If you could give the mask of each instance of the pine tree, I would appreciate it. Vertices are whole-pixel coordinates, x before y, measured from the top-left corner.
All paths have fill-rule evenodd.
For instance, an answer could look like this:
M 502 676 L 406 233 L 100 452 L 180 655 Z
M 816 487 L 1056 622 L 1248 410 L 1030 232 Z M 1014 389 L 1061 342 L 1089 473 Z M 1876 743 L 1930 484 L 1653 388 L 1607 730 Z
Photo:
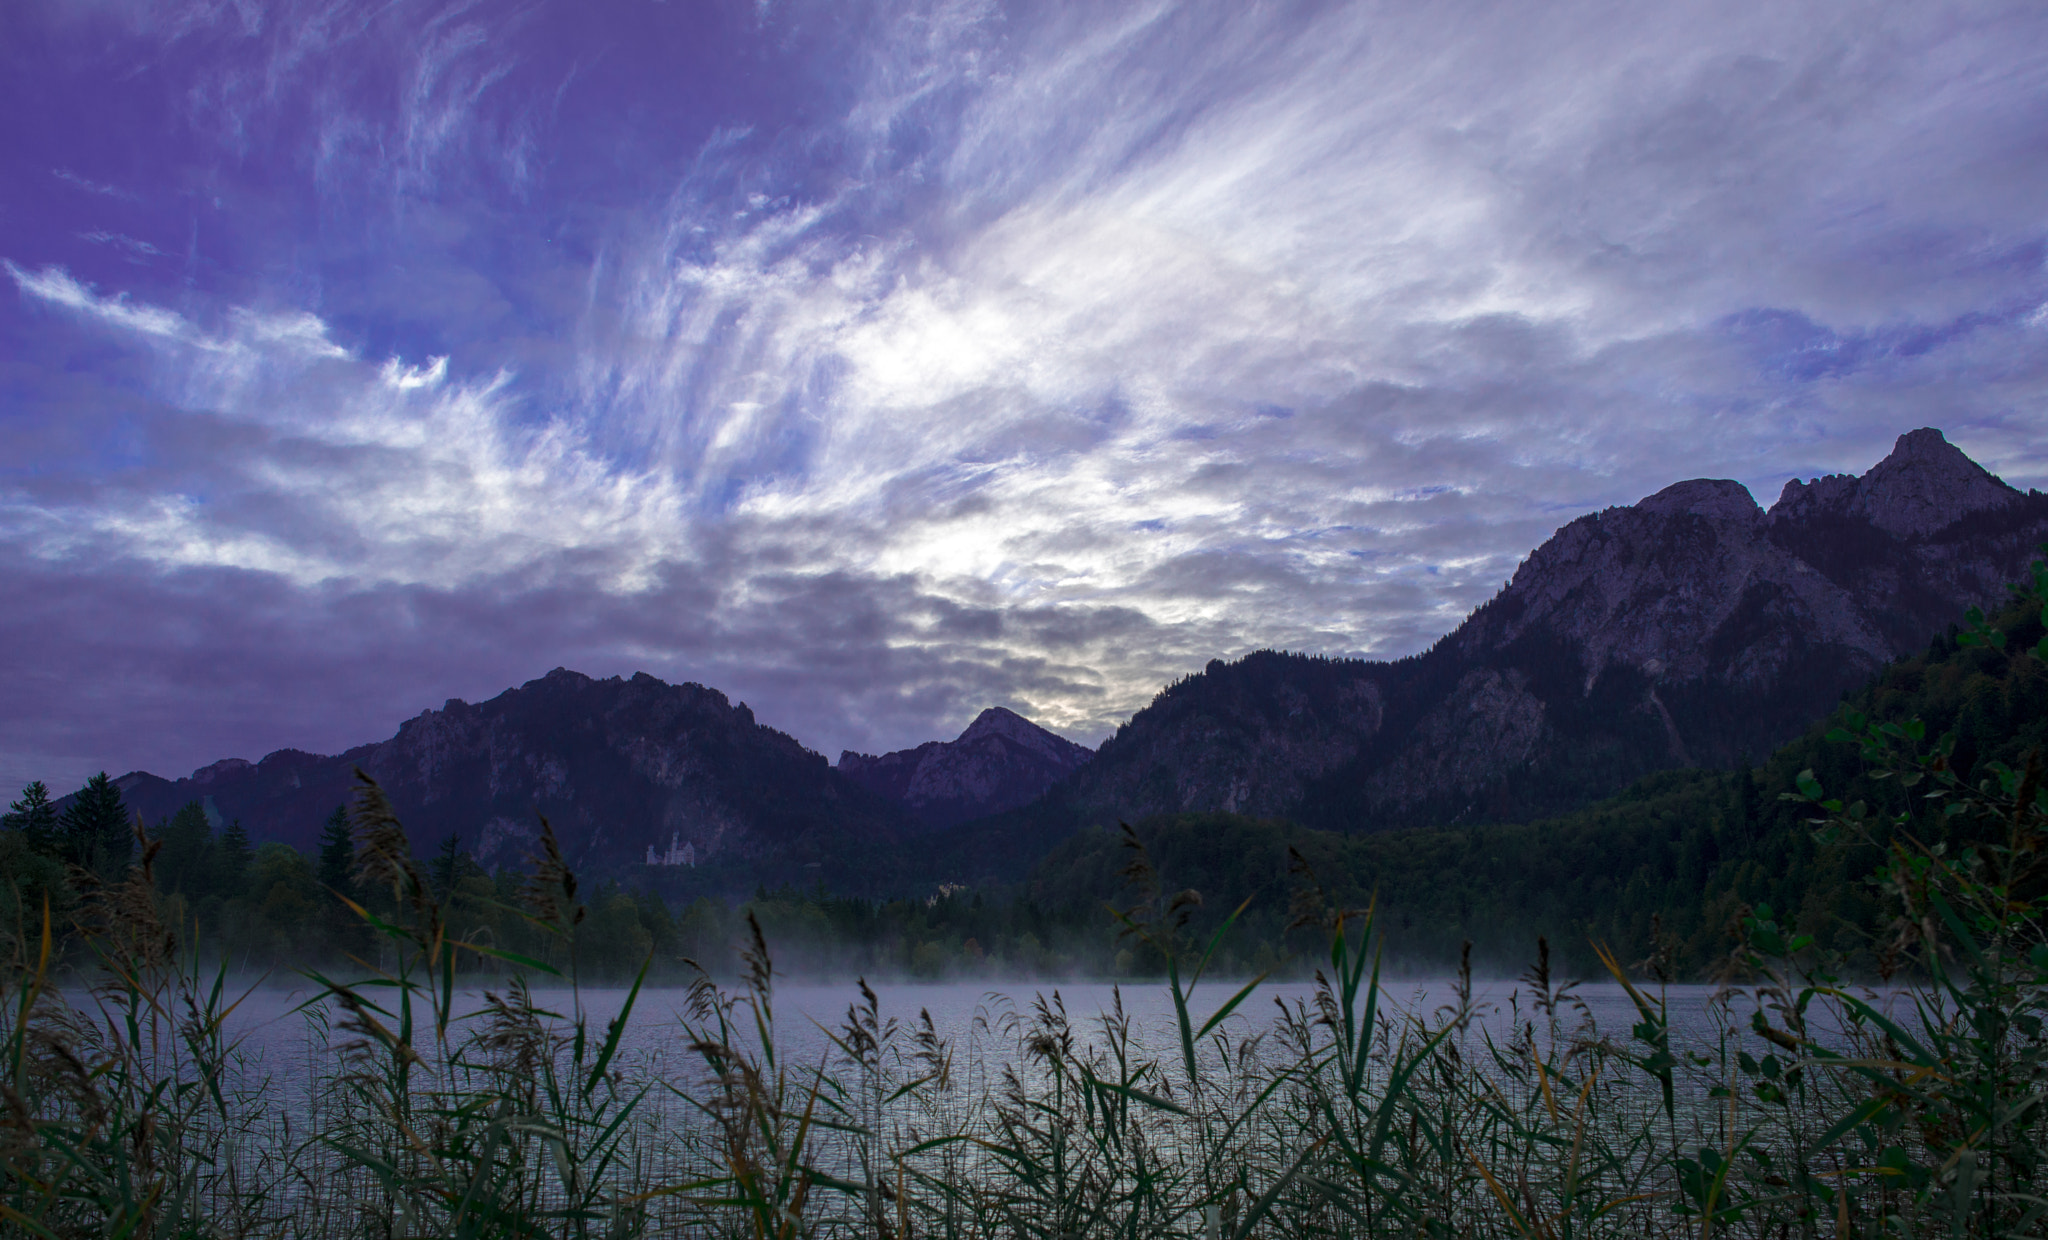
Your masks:
M 216 844 L 216 891 L 224 901 L 244 896 L 248 868 L 254 856 L 247 833 L 238 818 L 230 821 Z
M 323 928 L 327 946 L 337 956 L 360 957 L 367 951 L 370 941 L 368 927 L 343 900 L 355 901 L 359 899 L 354 878 L 354 842 L 346 807 L 338 805 L 324 822 L 317 857 L 318 881 L 334 895 L 324 902 Z
M 132 852 L 133 836 L 128 811 L 120 792 L 103 770 L 89 779 L 83 788 L 73 794 L 59 821 L 60 852 L 64 859 L 108 878 L 116 877 L 126 865 Z
M 0 828 L 21 832 L 29 846 L 38 853 L 49 854 L 55 851 L 58 841 L 58 813 L 50 799 L 46 785 L 38 779 L 25 786 L 21 799 L 11 802 L 8 813 L 0 817 Z
M 214 893 L 216 876 L 213 864 L 215 847 L 210 824 L 202 804 L 196 801 L 188 803 L 157 829 L 161 847 L 154 868 L 160 890 L 167 894 L 182 893 L 193 903 Z
M 467 874 L 469 859 L 461 850 L 459 834 L 452 833 L 445 838 L 439 851 L 430 864 L 429 877 L 437 894 L 445 898 L 452 892 L 456 883 Z
M 1756 769 L 1745 752 L 1740 765 L 1737 788 L 1737 812 L 1743 838 L 1745 842 L 1752 839 L 1757 830 L 1762 807 L 1761 790 L 1756 777 Z
M 345 898 L 355 899 L 353 875 L 354 845 L 346 807 L 338 805 L 325 821 L 319 843 L 318 860 L 318 878 L 322 885 Z

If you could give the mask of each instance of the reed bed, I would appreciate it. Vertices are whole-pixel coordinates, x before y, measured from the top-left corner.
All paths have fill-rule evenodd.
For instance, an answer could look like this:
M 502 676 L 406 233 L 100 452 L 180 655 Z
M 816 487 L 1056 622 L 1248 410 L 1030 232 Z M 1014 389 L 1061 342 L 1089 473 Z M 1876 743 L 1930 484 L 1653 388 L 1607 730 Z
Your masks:
M 1468 975 L 1437 1010 L 1397 1010 L 1384 998 L 1372 911 L 1332 908 L 1304 870 L 1296 920 L 1324 932 L 1312 992 L 1262 1019 L 1247 1011 L 1258 982 L 1220 984 L 1204 975 L 1237 914 L 1198 941 L 1187 932 L 1200 897 L 1163 891 L 1134 838 L 1130 876 L 1140 897 L 1121 921 L 1165 960 L 1173 1018 L 1165 1037 L 1146 1037 L 1123 1009 L 1069 1014 L 1055 994 L 979 1024 L 956 1045 L 927 1016 L 889 1013 L 862 982 L 822 1056 L 799 1061 L 777 1013 L 770 948 L 754 925 L 737 980 L 698 979 L 672 1041 L 688 1050 L 685 1072 L 621 1051 L 641 985 L 611 1021 L 588 1015 L 576 985 L 577 883 L 546 831 L 521 912 L 566 947 L 567 968 L 457 939 L 381 792 L 366 780 L 354 814 L 359 875 L 390 900 L 355 910 L 383 944 L 374 962 L 347 976 L 315 975 L 302 1065 L 257 1061 L 229 1034 L 237 998 L 160 919 L 148 840 L 126 880 L 90 894 L 76 937 L 87 987 L 53 984 L 63 948 L 48 916 L 13 942 L 0 1021 L 0 1220 L 10 1234 L 50 1237 L 1034 1237 L 1349 1237 L 1938 1236 L 2035 1234 L 2048 1210 L 2031 1185 L 2043 1151 L 2048 950 L 2036 911 L 2048 825 L 2039 761 L 1965 790 L 1909 730 L 1884 725 L 1851 738 L 1963 814 L 2001 825 L 2003 843 L 1955 853 L 1805 787 L 1823 829 L 1884 842 L 1899 920 L 1891 1003 L 1843 982 L 1810 943 L 1758 908 L 1742 919 L 1712 1039 L 1675 1036 L 1657 962 L 1604 961 L 1636 1009 L 1629 1029 L 1596 1028 L 1538 944 L 1507 1021 L 1479 1019 Z M 457 963 L 485 957 L 508 971 L 473 1018 L 461 1010 Z M 567 987 L 564 1010 L 544 1009 L 528 980 Z

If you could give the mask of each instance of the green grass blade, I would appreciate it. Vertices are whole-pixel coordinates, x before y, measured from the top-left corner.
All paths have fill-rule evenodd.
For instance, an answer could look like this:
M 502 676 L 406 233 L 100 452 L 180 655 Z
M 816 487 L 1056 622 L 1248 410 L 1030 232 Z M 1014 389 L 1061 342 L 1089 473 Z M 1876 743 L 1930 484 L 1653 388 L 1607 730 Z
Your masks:
M 1268 977 L 1270 973 L 1261 973 L 1244 986 L 1214 1013 L 1194 1035 L 1195 1040 L 1199 1041 L 1210 1033 L 1216 1026 L 1230 1015 Z
M 606 1038 L 585 1082 L 584 1091 L 586 1096 L 595 1091 L 616 1053 L 625 1028 L 652 964 L 653 956 L 651 952 L 638 973 L 618 1014 L 609 1024 Z
M 1200 958 L 1189 983 L 1190 994 L 1198 984 L 1209 962 L 1219 947 L 1224 937 L 1245 911 L 1256 896 L 1247 896 L 1245 900 L 1232 912 L 1226 918 L 1216 931 Z
M 1173 1102 L 1142 1090 L 1097 1078 L 1092 1080 L 1095 1088 L 1103 1092 L 1114 1094 L 1133 1100 L 1150 1107 L 1185 1116 L 1191 1115 L 1187 1109 Z

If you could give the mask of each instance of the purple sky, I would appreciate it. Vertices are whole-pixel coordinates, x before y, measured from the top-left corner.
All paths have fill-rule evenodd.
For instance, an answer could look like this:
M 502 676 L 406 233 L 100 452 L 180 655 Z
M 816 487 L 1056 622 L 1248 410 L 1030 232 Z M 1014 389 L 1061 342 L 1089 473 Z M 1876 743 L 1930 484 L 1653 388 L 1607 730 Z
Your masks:
M 1419 650 L 1497 588 L 1523 554 L 1571 516 L 1697 475 L 1740 478 L 1768 504 L 1788 477 L 1868 468 L 1903 430 L 1930 424 L 2019 487 L 2048 480 L 2048 8 L 2037 4 L 986 4 L 966 3 L 268 4 L 13 0 L 0 25 L 0 790 L 140 767 L 175 776 L 219 757 L 360 744 L 453 695 L 477 701 L 556 666 L 709 682 L 820 751 L 888 749 L 950 734 L 1000 703 L 1092 744 L 1172 677 L 1261 646 L 1392 657 Z

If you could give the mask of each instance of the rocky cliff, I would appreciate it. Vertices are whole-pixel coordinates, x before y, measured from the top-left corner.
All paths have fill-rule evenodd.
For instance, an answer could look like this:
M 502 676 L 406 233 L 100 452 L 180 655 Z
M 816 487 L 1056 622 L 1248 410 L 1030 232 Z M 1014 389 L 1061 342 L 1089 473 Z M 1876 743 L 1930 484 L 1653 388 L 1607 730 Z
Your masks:
M 2048 536 L 2048 496 L 2011 489 L 1928 428 L 1902 436 L 1893 452 L 1866 474 L 1791 482 L 1768 513 L 1735 481 L 1697 479 L 1571 522 L 1529 556 L 1503 591 L 1424 655 L 1387 664 L 1260 652 L 1170 686 L 1049 799 L 1071 822 L 1214 809 L 1293 817 L 1345 829 L 1414 822 L 1520 818 L 1585 803 L 1660 767 L 1727 765 L 1777 748 L 1887 661 L 1923 646 L 1971 605 L 1996 603 Z
M 805 865 L 841 867 L 870 846 L 891 842 L 917 826 L 900 809 L 843 776 L 788 735 L 757 723 L 748 708 L 698 684 L 671 685 L 645 674 L 600 680 L 561 669 L 478 705 L 454 700 L 405 722 L 394 737 L 331 757 L 281 750 L 257 762 L 224 760 L 173 782 L 140 772 L 118 780 L 129 803 L 151 821 L 197 799 L 217 818 L 240 818 L 254 837 L 311 847 L 328 812 L 351 796 L 357 766 L 381 782 L 422 852 L 454 832 L 485 866 L 524 864 L 545 813 L 577 867 L 616 874 L 644 865 L 649 847 L 662 859 L 685 846 L 698 864 L 769 862 L 799 878 Z
M 1090 759 L 1093 751 L 1063 738 L 1006 709 L 999 707 L 985 709 L 953 742 L 927 742 L 915 748 L 874 756 L 844 751 L 835 768 L 856 783 L 906 809 L 928 827 L 945 827 L 1028 804 Z

